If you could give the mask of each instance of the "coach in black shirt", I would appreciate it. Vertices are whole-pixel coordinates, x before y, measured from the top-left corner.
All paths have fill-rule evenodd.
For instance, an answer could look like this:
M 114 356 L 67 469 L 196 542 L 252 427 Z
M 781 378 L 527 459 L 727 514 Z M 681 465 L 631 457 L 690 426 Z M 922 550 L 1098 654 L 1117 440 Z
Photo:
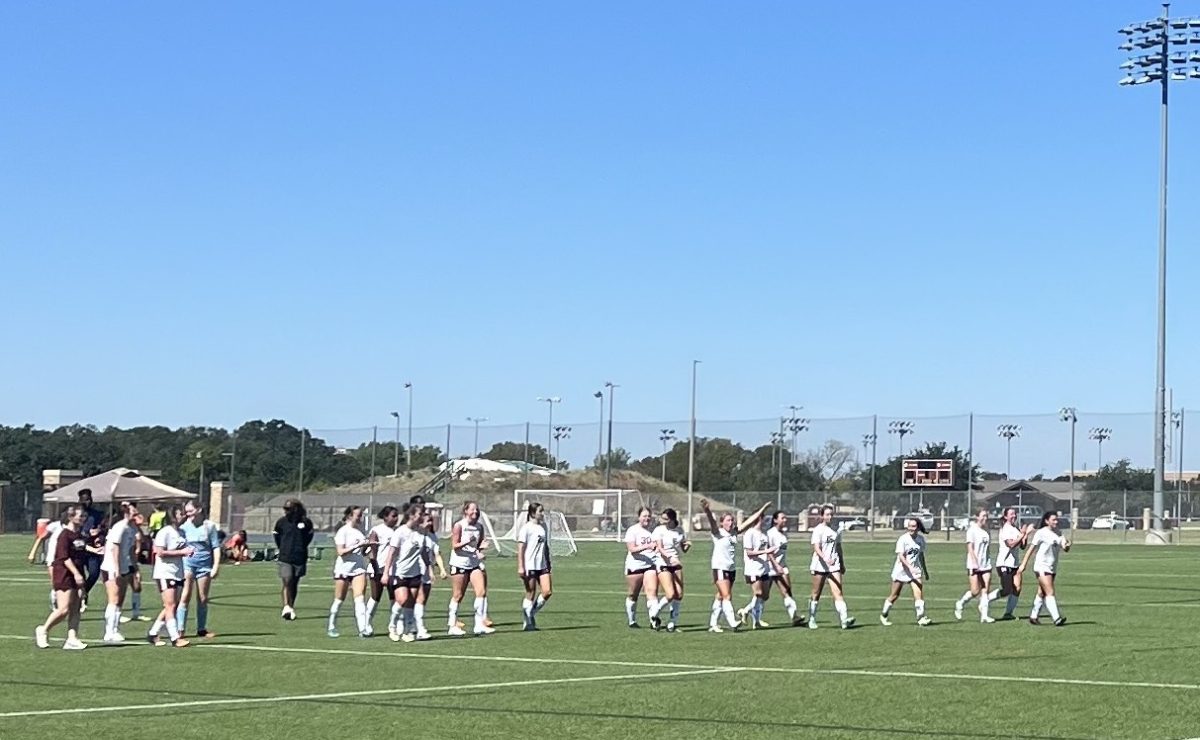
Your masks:
M 307 517 L 305 508 L 299 500 L 289 498 L 284 505 L 284 515 L 275 523 L 274 538 L 278 553 L 278 568 L 282 586 L 283 608 L 281 614 L 283 619 L 290 621 L 295 619 L 294 605 L 297 596 L 299 583 L 306 573 L 308 550 L 314 535 L 314 529 L 311 520 Z

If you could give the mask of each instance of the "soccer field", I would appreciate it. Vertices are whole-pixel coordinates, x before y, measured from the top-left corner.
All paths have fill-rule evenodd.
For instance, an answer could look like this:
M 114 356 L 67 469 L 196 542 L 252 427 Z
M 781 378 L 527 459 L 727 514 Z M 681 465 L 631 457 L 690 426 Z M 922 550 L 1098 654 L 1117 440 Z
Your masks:
M 492 560 L 490 606 L 498 633 L 480 638 L 443 637 L 448 584 L 437 583 L 427 622 L 436 639 L 408 644 L 353 636 L 353 609 L 343 606 L 339 640 L 324 635 L 331 592 L 330 559 L 312 562 L 299 596 L 297 622 L 281 622 L 274 563 L 224 567 L 215 586 L 209 626 L 218 634 L 187 649 L 153 648 L 137 640 L 145 625 L 125 624 L 128 645 L 108 648 L 99 642 L 101 608 L 87 612 L 82 631 L 87 651 L 36 650 L 32 630 L 46 615 L 48 585 L 44 568 L 24 562 L 31 537 L 0 536 L 0 738 L 36 738 L 66 732 L 104 738 L 146 733 L 169 717 L 171 738 L 486 737 L 743 737 L 1182 738 L 1200 735 L 1200 579 L 1196 548 L 1083 545 L 1062 556 L 1059 596 L 1067 627 L 1033 626 L 1022 620 L 981 625 L 973 602 L 963 622 L 955 622 L 951 606 L 965 588 L 962 546 L 935 542 L 930 549 L 929 628 L 916 627 L 907 592 L 892 612 L 893 627 L 881 627 L 876 616 L 888 586 L 892 542 L 851 542 L 846 545 L 848 602 L 859 627 L 836 629 L 831 601 L 823 602 L 818 631 L 783 627 L 714 635 L 705 631 L 712 598 L 706 536 L 684 558 L 688 586 L 680 633 L 652 632 L 639 602 L 640 631 L 624 626 L 621 544 L 584 544 L 578 557 L 556 559 L 554 597 L 539 617 L 540 633 L 521 633 L 519 584 L 513 559 Z M 787 622 L 781 601 L 774 593 L 763 618 L 779 626 Z M 744 605 L 749 590 L 739 583 L 734 603 Z M 1027 590 L 1018 613 L 1026 617 L 1032 596 Z M 375 617 L 377 633 L 386 625 L 385 607 Z M 159 604 L 147 583 L 148 613 Z M 796 594 L 804 608 L 806 584 Z

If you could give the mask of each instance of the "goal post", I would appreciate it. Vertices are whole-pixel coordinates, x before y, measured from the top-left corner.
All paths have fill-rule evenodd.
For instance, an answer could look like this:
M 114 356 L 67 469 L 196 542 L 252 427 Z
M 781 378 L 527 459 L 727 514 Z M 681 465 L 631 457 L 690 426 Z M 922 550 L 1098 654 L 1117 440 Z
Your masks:
M 514 536 L 520 523 L 524 521 L 529 502 L 541 503 L 546 512 L 562 516 L 560 525 L 571 537 L 573 541 L 610 541 L 619 540 L 627 527 L 631 524 L 638 506 L 643 503 L 639 491 L 627 489 L 515 489 L 513 496 L 513 506 Z
M 544 524 L 548 533 L 549 552 L 552 557 L 574 556 L 578 551 L 574 536 L 568 525 L 563 512 L 543 508 Z M 522 511 L 515 519 L 513 527 L 495 540 L 494 548 L 498 555 L 506 557 L 516 556 L 517 535 L 528 519 L 528 511 Z

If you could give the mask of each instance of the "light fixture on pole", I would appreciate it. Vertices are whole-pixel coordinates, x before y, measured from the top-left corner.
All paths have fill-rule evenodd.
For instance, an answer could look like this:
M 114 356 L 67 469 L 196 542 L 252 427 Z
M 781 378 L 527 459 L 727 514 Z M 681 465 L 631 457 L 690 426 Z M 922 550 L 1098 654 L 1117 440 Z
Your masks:
M 478 457 L 479 453 L 479 426 L 481 422 L 485 422 L 489 419 L 485 417 L 467 417 L 466 420 L 474 424 L 474 437 L 473 456 Z
M 555 441 L 555 469 L 560 470 L 562 466 L 560 453 L 561 447 L 561 439 L 570 437 L 571 426 L 555 426 L 553 437 Z
M 553 425 L 553 410 L 554 404 L 561 403 L 562 398 L 555 396 L 552 397 L 539 397 L 535 400 L 539 402 L 546 402 L 548 406 L 548 434 L 546 454 L 547 454 L 547 468 L 554 467 L 550 459 L 552 455 Z
M 1089 439 L 1096 441 L 1098 446 L 1098 454 L 1097 475 L 1100 471 L 1103 466 L 1102 447 L 1104 442 L 1112 437 L 1112 429 L 1104 427 L 1095 427 L 1089 430 Z
M 400 439 L 400 415 L 398 411 L 389 412 L 395 420 L 395 433 L 394 456 L 394 461 L 393 478 L 398 478 Z
M 1020 426 L 1013 424 L 1001 424 L 997 426 L 997 432 L 998 436 L 1006 440 L 1006 466 L 1005 481 L 1011 481 L 1011 447 L 1012 439 L 1020 436 Z M 1023 487 L 1018 487 L 1018 507 L 1023 506 Z
M 1076 456 L 1076 438 L 1077 412 L 1074 407 L 1064 407 L 1060 409 L 1060 421 L 1070 422 L 1070 459 L 1069 482 L 1070 489 L 1069 518 L 1069 525 L 1072 531 L 1075 527 L 1076 516 L 1075 507 L 1075 478 Z
M 660 430 L 659 440 L 662 444 L 662 473 L 661 480 L 665 482 L 667 449 L 668 442 L 676 440 L 675 430 L 664 428 Z
M 615 388 L 620 386 L 611 382 L 605 382 L 604 386 L 608 389 L 609 410 L 608 427 L 607 453 L 605 464 L 605 488 L 611 487 L 611 475 L 613 444 L 613 407 L 615 392 Z
M 1153 530 L 1162 531 L 1163 494 L 1165 474 L 1166 398 L 1166 282 L 1168 149 L 1168 111 L 1169 83 L 1200 78 L 1200 30 L 1200 18 L 1169 18 L 1169 3 L 1163 3 L 1162 16 L 1120 29 L 1120 34 L 1125 37 L 1118 49 L 1128 52 L 1141 51 L 1123 62 L 1119 67 L 1127 73 L 1118 83 L 1123 86 L 1135 86 L 1155 82 L 1160 84 L 1160 147 L 1158 280 L 1154 447 Z
M 405 382 L 404 387 L 408 392 L 407 425 L 406 462 L 406 472 L 411 474 L 412 466 L 412 442 L 413 420 L 413 384 L 410 382 Z
M 899 438 L 901 470 L 903 466 L 903 460 L 905 456 L 904 437 L 914 432 L 915 428 L 914 422 L 906 420 L 895 420 L 888 423 L 888 433 L 896 436 Z M 909 492 L 909 510 L 912 511 L 912 491 L 910 487 Z
M 793 465 L 797 464 L 797 445 L 798 433 L 809 430 L 810 419 L 795 416 L 785 419 L 785 429 L 791 434 L 791 457 L 790 464 Z

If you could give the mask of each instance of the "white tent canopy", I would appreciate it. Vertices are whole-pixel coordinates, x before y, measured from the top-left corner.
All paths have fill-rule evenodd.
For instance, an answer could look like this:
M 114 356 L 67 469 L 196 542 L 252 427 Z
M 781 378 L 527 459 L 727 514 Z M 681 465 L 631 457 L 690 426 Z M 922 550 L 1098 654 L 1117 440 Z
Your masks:
M 80 490 L 91 489 L 94 503 L 110 503 L 120 501 L 141 502 L 174 501 L 179 502 L 196 499 L 196 495 L 173 487 L 126 468 L 118 468 L 92 476 L 47 493 L 43 497 L 44 503 L 77 503 Z

